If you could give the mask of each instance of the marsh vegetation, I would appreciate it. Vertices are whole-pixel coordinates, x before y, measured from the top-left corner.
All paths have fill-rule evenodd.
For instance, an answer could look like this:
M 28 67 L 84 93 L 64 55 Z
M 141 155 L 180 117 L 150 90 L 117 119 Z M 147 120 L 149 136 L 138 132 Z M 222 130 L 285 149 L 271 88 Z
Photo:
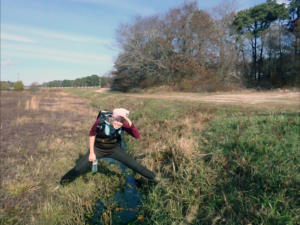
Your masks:
M 125 177 L 117 166 L 108 166 L 105 161 L 100 161 L 99 172 L 93 177 L 89 171 L 67 186 L 63 187 L 58 186 L 59 179 L 67 171 L 75 165 L 77 160 L 88 150 L 88 133 L 97 116 L 99 109 L 111 110 L 117 107 L 123 107 L 131 110 L 130 117 L 140 131 L 141 138 L 137 140 L 124 135 L 128 152 L 137 160 L 164 178 L 156 184 L 149 182 L 136 173 L 136 184 L 143 196 L 142 209 L 131 224 L 297 224 L 300 220 L 299 134 L 300 130 L 299 110 L 294 108 L 235 105 L 228 103 L 220 104 L 181 99 L 146 98 L 148 97 L 130 98 L 118 92 L 98 93 L 91 89 L 87 90 L 70 89 L 63 92 L 40 91 L 35 93 L 22 93 L 2 92 L 1 97 L 1 220 L 1 224 L 82 224 L 94 215 L 96 201 L 101 198 L 105 206 L 101 220 L 103 224 L 109 224 L 113 214 L 121 209 L 118 205 L 104 200 L 111 198 L 116 190 L 124 188 Z

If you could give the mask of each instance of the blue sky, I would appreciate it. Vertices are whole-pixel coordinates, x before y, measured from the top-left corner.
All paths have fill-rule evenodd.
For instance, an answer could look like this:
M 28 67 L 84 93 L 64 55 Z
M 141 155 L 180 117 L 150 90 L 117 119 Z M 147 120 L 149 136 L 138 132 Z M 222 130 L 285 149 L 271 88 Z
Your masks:
M 117 56 L 118 52 L 107 47 L 114 42 L 115 30 L 118 26 L 120 22 L 128 22 L 137 14 L 144 16 L 150 15 L 159 12 L 165 12 L 170 8 L 182 4 L 185 0 L 1 0 L 1 81 L 17 81 L 18 75 L 25 85 L 29 85 L 33 82 L 41 83 L 55 80 L 74 79 L 101 73 L 102 75 L 113 69 L 114 62 L 113 59 Z M 264 2 L 264 0 L 235 0 L 240 9 L 245 9 Z M 198 0 L 199 9 L 208 9 L 219 4 L 222 0 Z

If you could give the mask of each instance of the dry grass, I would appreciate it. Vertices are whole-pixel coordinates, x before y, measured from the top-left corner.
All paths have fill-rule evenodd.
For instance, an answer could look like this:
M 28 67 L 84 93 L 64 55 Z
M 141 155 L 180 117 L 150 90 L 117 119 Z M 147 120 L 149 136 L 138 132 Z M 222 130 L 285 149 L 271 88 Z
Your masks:
M 20 181 L 14 180 L 6 185 L 6 189 L 7 189 L 9 194 L 13 196 L 18 196 L 22 195 L 26 193 L 32 193 L 37 190 L 41 188 L 39 185 L 40 182 L 34 182 L 28 179 L 29 178 L 24 178 L 24 179 Z
M 21 117 L 17 118 L 16 122 L 20 124 L 28 123 L 32 121 L 33 120 L 35 120 L 33 118 L 29 117 Z M 15 122 L 16 121 L 12 122 L 15 123 Z
M 98 174 L 90 178 L 90 173 L 78 178 L 75 182 L 64 188 L 58 188 L 58 183 L 61 177 L 76 164 L 77 160 L 88 150 L 88 133 L 98 114 L 98 110 L 90 108 L 84 105 L 85 101 L 64 93 L 55 93 L 40 92 L 33 96 L 29 93 L 1 93 L 1 131 L 2 139 L 0 156 L 1 184 L 0 224 L 82 224 L 88 216 L 93 214 L 95 200 L 100 196 L 104 199 L 113 195 L 114 191 L 124 180 L 118 172 L 112 175 Z M 111 170 L 119 171 L 113 166 Z
M 265 106 L 275 108 L 281 107 L 284 108 L 299 108 L 299 102 L 300 100 L 299 91 L 263 91 L 265 92 L 251 90 L 247 90 L 236 92 L 225 92 L 203 93 L 199 94 L 195 93 L 169 92 L 160 92 L 158 88 L 157 90 L 157 92 L 155 88 L 150 90 L 147 92 L 140 92 L 140 94 L 125 94 L 129 98 L 140 98 L 161 99 L 172 100 L 176 99 L 178 100 L 199 101 L 220 104 L 229 104 L 246 105 Z
M 38 110 L 39 106 L 39 100 L 37 96 L 33 96 L 32 95 L 31 100 L 27 100 L 26 102 L 25 109 L 28 110 L 30 109 L 34 110 Z M 20 103 L 19 101 L 18 106 L 19 108 Z
M 199 132 L 205 129 L 205 125 L 200 121 L 204 121 L 207 117 L 200 113 L 199 114 L 197 120 L 186 117 L 185 119 L 176 121 L 169 120 L 165 120 L 162 125 L 157 124 L 150 129 L 148 127 L 142 128 L 140 132 L 142 133 L 141 141 L 144 146 L 138 146 L 139 150 L 135 157 L 141 155 L 145 156 L 141 159 L 142 164 L 154 171 L 162 174 L 167 177 L 176 177 L 179 173 L 178 171 L 181 165 L 189 165 L 189 168 L 192 168 L 198 159 L 202 157 L 202 150 L 201 141 L 199 144 L 199 137 L 190 135 L 194 132 Z M 155 133 L 159 133 L 159 137 L 155 137 L 151 138 L 153 132 Z M 204 137 L 202 142 L 208 142 Z

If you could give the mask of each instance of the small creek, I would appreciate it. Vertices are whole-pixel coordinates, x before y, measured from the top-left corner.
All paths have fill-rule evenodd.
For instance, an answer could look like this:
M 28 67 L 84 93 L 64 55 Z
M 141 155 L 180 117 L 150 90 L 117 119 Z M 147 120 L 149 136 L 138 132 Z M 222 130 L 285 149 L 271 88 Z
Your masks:
M 142 195 L 136 188 L 135 180 L 135 176 L 133 173 L 127 174 L 128 167 L 117 161 L 113 159 L 109 158 L 104 158 L 102 159 L 110 164 L 119 164 L 119 167 L 124 175 L 125 173 L 127 177 L 125 183 L 125 190 L 123 187 L 122 191 L 116 191 L 114 195 L 111 199 L 105 201 L 109 203 L 114 203 L 118 205 L 118 210 L 115 211 L 112 217 L 112 224 L 116 225 L 120 225 L 128 223 L 136 219 L 141 206 Z M 99 221 L 101 221 L 102 214 L 105 207 L 104 203 L 100 200 L 96 204 L 96 212 L 94 216 L 89 223 L 98 225 L 103 224 Z M 121 144 L 122 149 L 126 150 L 126 146 L 123 141 Z

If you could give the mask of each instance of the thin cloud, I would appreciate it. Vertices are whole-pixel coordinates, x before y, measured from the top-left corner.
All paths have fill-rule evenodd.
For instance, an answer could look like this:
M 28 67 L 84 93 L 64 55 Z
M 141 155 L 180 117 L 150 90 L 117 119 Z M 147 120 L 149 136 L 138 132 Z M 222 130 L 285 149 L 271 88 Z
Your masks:
M 73 62 L 77 63 L 100 64 L 113 64 L 111 56 L 107 55 L 100 55 L 84 53 L 80 52 L 63 50 L 50 48 L 46 47 L 41 47 L 21 45 L 3 44 L 1 49 L 2 53 L 0 54 L 10 57 L 21 57 L 26 58 L 41 59 L 57 61 Z
M 9 59 L 5 60 L 7 61 L 2 61 L 0 62 L 1 66 L 12 66 L 17 64 L 19 62 L 17 61 L 12 61 Z
M 3 39 L 7 40 L 20 42 L 31 43 L 35 43 L 35 41 L 22 37 L 18 36 L 5 33 L 1 33 L 1 39 Z
M 88 64 L 107 65 L 113 65 L 113 63 L 109 60 L 103 60 L 89 59 L 81 58 L 83 59 L 77 58 L 71 58 L 58 55 L 44 55 L 36 53 L 32 53 L 16 52 L 11 52 L 11 56 L 12 55 L 16 57 L 21 57 L 25 59 L 29 59 L 46 60 L 62 62 L 66 62 L 82 64 Z
M 107 39 L 101 39 L 96 37 L 88 36 L 83 36 L 71 34 L 65 34 L 53 31 L 51 31 L 43 29 L 39 29 L 31 27 L 20 27 L 8 25 L 2 25 L 2 30 L 10 30 L 11 32 L 24 33 L 33 35 L 43 37 L 58 39 L 62 40 L 78 42 L 89 43 L 94 43 L 105 44 L 110 43 L 111 40 Z M 1 37 L 2 39 L 2 34 Z
M 86 3 L 101 4 L 109 5 L 120 8 L 125 9 L 130 11 L 134 11 L 138 13 L 145 14 L 152 14 L 156 11 L 145 7 L 139 7 L 135 4 L 131 4 L 130 1 L 118 0 L 112 0 L 114 1 L 108 0 L 69 0 L 69 1 Z

